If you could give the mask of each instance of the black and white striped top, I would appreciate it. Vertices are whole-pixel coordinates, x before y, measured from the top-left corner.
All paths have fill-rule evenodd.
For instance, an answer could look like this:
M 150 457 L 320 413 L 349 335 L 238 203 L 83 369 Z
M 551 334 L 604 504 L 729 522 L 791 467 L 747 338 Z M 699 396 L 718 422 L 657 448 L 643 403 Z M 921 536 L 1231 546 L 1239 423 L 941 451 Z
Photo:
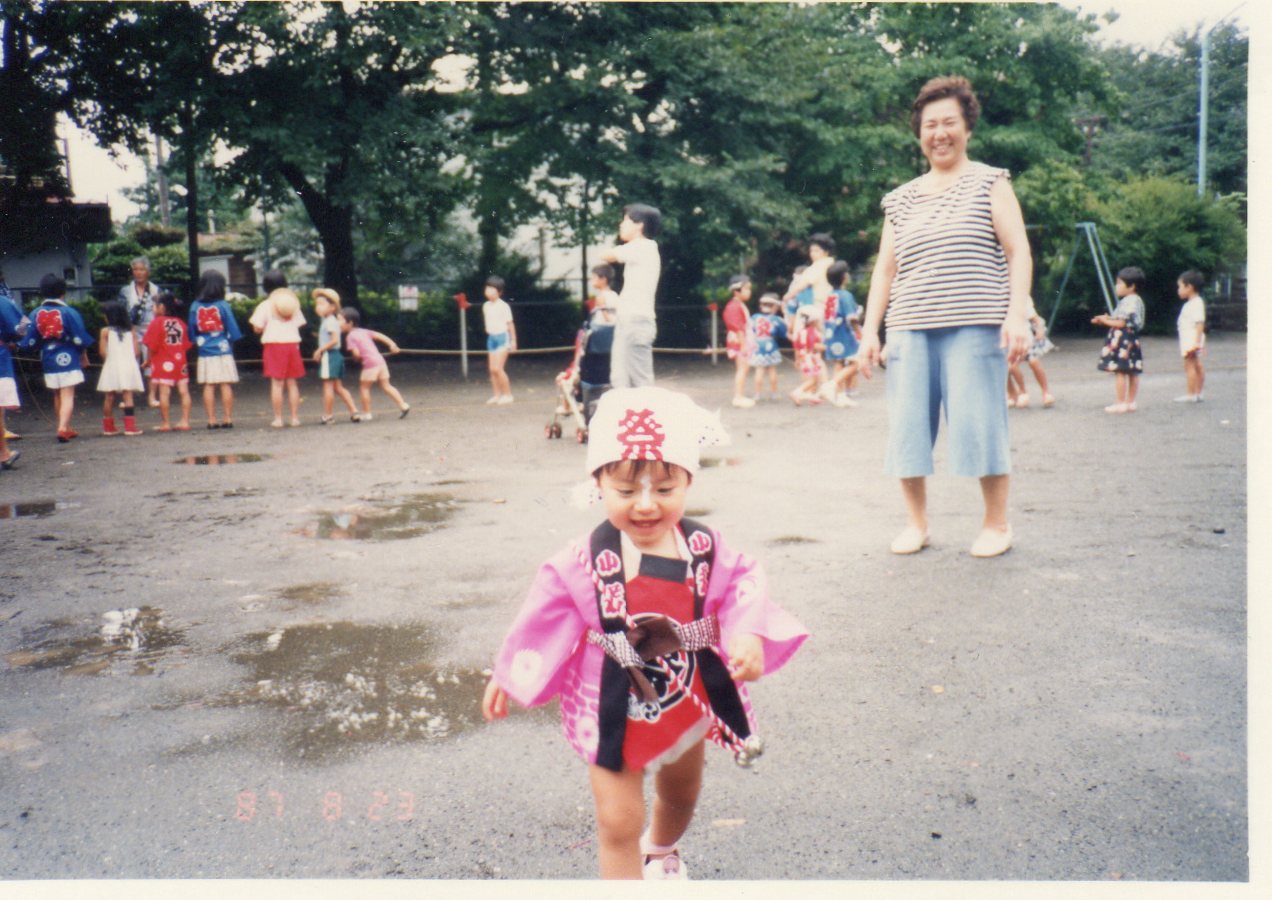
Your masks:
M 1000 177 L 1011 177 L 1007 170 L 972 161 L 968 170 L 948 189 L 934 194 L 922 194 L 918 178 L 886 194 L 881 204 L 894 229 L 896 269 L 885 319 L 887 329 L 914 330 L 971 325 L 1000 325 L 1006 317 L 1010 296 L 1006 257 L 993 229 L 989 190 Z

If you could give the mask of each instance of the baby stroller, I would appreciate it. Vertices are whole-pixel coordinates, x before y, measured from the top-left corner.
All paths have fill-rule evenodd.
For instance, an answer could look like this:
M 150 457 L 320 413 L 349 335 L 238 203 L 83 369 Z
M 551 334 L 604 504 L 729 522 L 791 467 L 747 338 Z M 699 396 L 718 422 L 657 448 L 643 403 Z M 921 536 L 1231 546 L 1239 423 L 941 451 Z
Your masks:
M 576 439 L 579 444 L 587 443 L 587 427 L 599 399 L 610 387 L 610 359 L 613 337 L 612 312 L 604 307 L 598 307 L 576 337 L 574 355 L 570 367 L 556 377 L 558 403 L 551 420 L 545 427 L 545 438 L 562 438 L 561 419 L 572 418 L 576 426 Z

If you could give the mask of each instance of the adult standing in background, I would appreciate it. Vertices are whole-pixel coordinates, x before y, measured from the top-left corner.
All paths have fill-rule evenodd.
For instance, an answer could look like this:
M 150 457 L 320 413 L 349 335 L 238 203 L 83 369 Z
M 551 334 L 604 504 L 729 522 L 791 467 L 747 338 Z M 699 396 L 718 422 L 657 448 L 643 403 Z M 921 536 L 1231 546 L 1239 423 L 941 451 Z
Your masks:
M 158 289 L 150 280 L 151 273 L 149 260 L 145 257 L 139 257 L 132 260 L 130 264 L 132 281 L 119 290 L 118 300 L 125 306 L 133 323 L 139 345 L 155 314 L 154 302 L 159 293 Z M 142 345 L 142 367 L 147 376 L 148 390 L 148 406 L 158 407 L 157 387 L 153 382 L 148 369 L 149 359 L 149 349 Z
M 949 467 L 955 474 L 979 478 L 984 502 L 983 525 L 970 550 L 974 557 L 993 557 L 1008 551 L 1014 538 L 1007 516 L 1010 463 L 1007 411 L 1002 396 L 1009 363 L 1024 358 L 1031 338 L 1027 318 L 1033 267 L 1022 214 L 1007 171 L 970 160 L 966 151 L 981 110 L 969 82 L 963 77 L 940 77 L 925 83 L 912 105 L 910 125 L 930 166 L 925 174 L 893 190 L 883 199 L 884 221 L 877 263 L 872 278 L 859 357 L 866 378 L 880 359 L 880 325 L 887 325 L 889 433 L 884 472 L 900 478 L 908 524 L 890 545 L 894 554 L 916 553 L 929 544 L 925 477 L 933 472 L 932 452 L 943 410 L 947 426 Z
M 661 215 L 657 208 L 642 204 L 631 204 L 625 208 L 619 228 L 620 245 L 600 254 L 606 262 L 623 264 L 623 286 L 618 296 L 611 362 L 611 383 L 613 387 L 636 387 L 654 385 L 652 349 L 656 334 L 655 296 L 661 270 L 660 252 L 654 239 L 660 231 Z

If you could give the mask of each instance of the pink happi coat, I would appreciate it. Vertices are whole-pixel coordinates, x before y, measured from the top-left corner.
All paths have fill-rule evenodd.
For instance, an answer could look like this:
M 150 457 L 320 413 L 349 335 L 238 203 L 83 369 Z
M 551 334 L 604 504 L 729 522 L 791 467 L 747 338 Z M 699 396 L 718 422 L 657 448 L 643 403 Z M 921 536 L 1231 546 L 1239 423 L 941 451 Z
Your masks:
M 603 650 L 585 639 L 588 630 L 602 631 L 595 586 L 583 563 L 588 554 L 588 535 L 573 542 L 542 565 L 517 616 L 505 638 L 495 664 L 494 677 L 511 698 L 526 707 L 538 706 L 560 695 L 563 728 L 569 744 L 588 763 L 596 763 L 599 734 L 598 719 Z M 730 549 L 716 530 L 709 529 L 716 548 L 704 604 L 704 615 L 718 617 L 722 647 L 727 648 L 736 634 L 756 634 L 763 642 L 765 675 L 782 668 L 809 635 L 801 623 L 770 599 L 765 573 L 754 559 Z M 742 691 L 749 719 L 751 710 Z

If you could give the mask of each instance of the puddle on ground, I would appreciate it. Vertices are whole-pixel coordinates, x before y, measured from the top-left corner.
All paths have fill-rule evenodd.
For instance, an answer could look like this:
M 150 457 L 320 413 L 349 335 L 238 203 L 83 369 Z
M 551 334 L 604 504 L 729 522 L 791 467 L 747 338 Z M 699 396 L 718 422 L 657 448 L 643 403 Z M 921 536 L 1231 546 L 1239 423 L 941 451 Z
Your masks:
M 331 540 L 365 540 L 378 541 L 406 539 L 420 536 L 441 528 L 460 505 L 451 495 L 439 493 L 412 495 L 400 501 L 369 502 L 335 512 L 321 513 L 316 523 L 302 527 L 298 533 L 306 537 Z
M 783 536 L 772 539 L 766 542 L 770 546 L 785 546 L 820 543 L 819 540 L 807 537 L 794 535 L 796 536 Z
M 239 453 L 235 454 L 217 454 L 184 456 L 173 461 L 177 464 L 190 465 L 229 465 L 241 463 L 256 463 L 271 458 L 269 454 L 247 453 Z
M 64 510 L 79 508 L 83 504 L 73 501 L 42 500 L 9 504 L 0 504 L 0 519 L 35 518 L 45 518 Z
M 480 703 L 488 676 L 477 670 L 438 666 L 431 662 L 434 641 L 431 633 L 419 626 L 365 625 L 342 622 L 301 625 L 248 635 L 230 659 L 250 668 L 249 685 L 212 700 L 209 705 L 225 707 L 262 706 L 284 709 L 284 738 L 290 750 L 310 760 L 321 760 L 360 744 L 444 740 L 482 722 Z
M 167 657 L 185 648 L 184 629 L 173 627 L 164 621 L 162 610 L 150 607 L 107 611 L 102 615 L 100 624 L 92 627 L 82 622 L 56 620 L 23 632 L 24 647 L 4 655 L 4 660 L 12 668 L 31 670 L 55 669 L 73 675 L 123 674 L 152 675 Z
M 339 585 L 331 582 L 313 582 L 288 586 L 277 591 L 277 595 L 281 600 L 309 603 L 320 603 L 344 596 L 345 592 Z
M 700 459 L 700 468 L 709 468 L 725 466 L 731 467 L 736 466 L 741 464 L 741 457 L 705 457 Z

